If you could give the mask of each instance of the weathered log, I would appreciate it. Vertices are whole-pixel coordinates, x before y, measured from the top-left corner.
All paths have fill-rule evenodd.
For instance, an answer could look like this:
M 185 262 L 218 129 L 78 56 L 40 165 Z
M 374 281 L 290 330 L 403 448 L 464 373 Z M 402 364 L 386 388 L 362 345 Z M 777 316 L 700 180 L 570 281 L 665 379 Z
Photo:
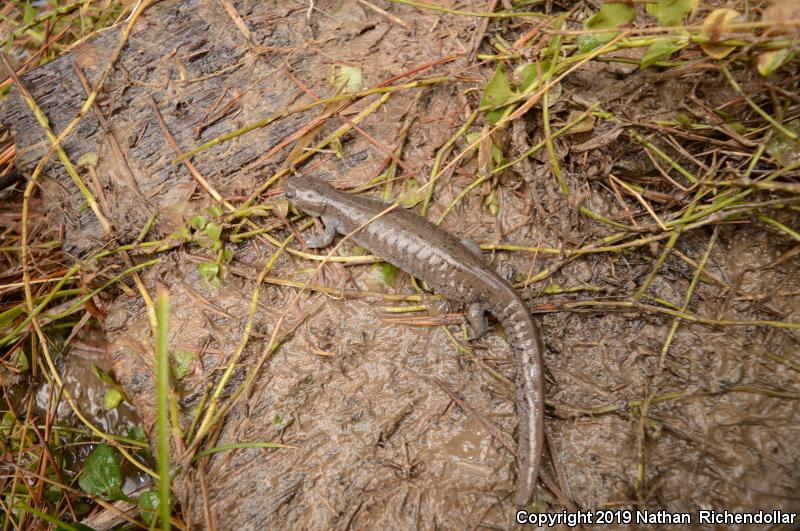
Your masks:
M 324 65 L 301 47 L 313 29 L 302 24 L 292 26 L 279 23 L 302 10 L 297 6 L 274 6 L 270 4 L 246 14 L 253 42 L 248 42 L 220 6 L 212 2 L 164 2 L 151 9 L 136 26 L 97 101 L 102 120 L 94 109 L 87 114 L 64 146 L 74 164 L 95 165 L 103 190 L 93 190 L 96 195 L 105 197 L 116 243 L 128 243 L 153 211 L 165 216 L 168 222 L 156 229 L 174 226 L 176 206 L 189 199 L 196 187 L 185 167 L 169 162 L 175 157 L 149 103 L 154 99 L 178 145 L 185 149 L 286 107 L 299 98 L 299 89 L 286 74 L 290 70 L 302 79 L 311 73 L 315 79 Z M 64 56 L 26 75 L 23 81 L 45 113 L 54 132 L 59 133 L 75 118 L 88 95 L 75 70 L 85 73 L 92 87 L 108 63 L 111 53 L 120 43 L 121 27 L 108 29 Z M 249 191 L 275 162 L 257 163 L 258 157 L 309 118 L 300 113 L 194 158 L 206 177 L 222 194 Z M 58 208 L 53 221 L 66 225 L 65 251 L 83 257 L 105 245 L 108 238 L 59 163 L 47 167 L 51 178 L 42 180 L 47 199 Z M 42 129 L 20 97 L 11 96 L 2 119 L 13 132 L 17 149 L 16 166 L 24 174 L 29 174 L 50 148 Z M 92 186 L 90 174 L 84 166 L 84 180 Z

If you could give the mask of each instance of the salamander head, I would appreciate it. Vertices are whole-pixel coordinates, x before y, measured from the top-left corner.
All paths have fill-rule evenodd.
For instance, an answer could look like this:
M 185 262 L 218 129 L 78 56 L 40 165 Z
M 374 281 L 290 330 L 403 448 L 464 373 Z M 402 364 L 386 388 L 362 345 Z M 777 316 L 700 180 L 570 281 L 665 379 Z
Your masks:
M 334 189 L 326 182 L 304 175 L 298 174 L 288 179 L 285 184 L 284 189 L 284 196 L 299 209 L 314 217 L 319 217 L 324 213 L 330 193 L 327 193 Z

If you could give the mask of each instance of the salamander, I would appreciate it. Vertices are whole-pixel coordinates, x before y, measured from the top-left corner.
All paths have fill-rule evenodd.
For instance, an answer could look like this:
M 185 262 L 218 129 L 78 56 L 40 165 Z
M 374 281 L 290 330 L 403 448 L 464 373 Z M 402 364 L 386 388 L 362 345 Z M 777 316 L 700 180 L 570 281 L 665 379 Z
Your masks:
M 516 406 L 518 417 L 517 483 L 514 501 L 519 507 L 529 503 L 537 481 L 543 444 L 544 403 L 542 346 L 538 327 L 524 302 L 510 284 L 501 277 L 484 261 L 479 248 L 473 249 L 446 231 L 413 212 L 397 207 L 374 219 L 391 205 L 375 199 L 341 192 L 325 181 L 306 175 L 296 175 L 285 181 L 284 196 L 299 209 L 311 216 L 320 218 L 324 226 L 324 233 L 306 238 L 306 246 L 319 249 L 331 244 L 337 233 L 343 235 L 353 233 L 351 237 L 355 242 L 391 264 L 423 281 L 435 292 L 467 305 L 469 322 L 477 336 L 483 335 L 489 328 L 486 312 L 492 313 L 505 329 L 513 353 L 515 372 Z

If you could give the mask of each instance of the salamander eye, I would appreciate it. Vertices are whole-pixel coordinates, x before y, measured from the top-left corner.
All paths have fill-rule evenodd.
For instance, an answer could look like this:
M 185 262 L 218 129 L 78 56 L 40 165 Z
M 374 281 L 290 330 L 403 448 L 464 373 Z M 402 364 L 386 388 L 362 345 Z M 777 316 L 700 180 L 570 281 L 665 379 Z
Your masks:
M 288 199 L 292 199 L 294 198 L 294 194 L 292 190 L 288 188 L 284 188 L 284 196 Z

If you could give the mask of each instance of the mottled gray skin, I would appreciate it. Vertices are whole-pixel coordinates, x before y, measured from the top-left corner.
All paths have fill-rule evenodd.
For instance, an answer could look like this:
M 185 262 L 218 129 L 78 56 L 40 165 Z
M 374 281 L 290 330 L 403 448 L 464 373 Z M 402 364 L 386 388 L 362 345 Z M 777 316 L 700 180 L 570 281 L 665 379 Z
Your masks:
M 313 249 L 330 245 L 336 234 L 349 234 L 366 225 L 351 236 L 354 241 L 371 252 L 426 283 L 435 292 L 469 305 L 469 320 L 478 336 L 487 331 L 486 311 L 491 312 L 505 328 L 514 354 L 517 410 L 519 422 L 517 468 L 519 477 L 514 501 L 521 507 L 529 502 L 536 484 L 543 445 L 543 365 L 539 330 L 524 302 L 511 286 L 489 267 L 478 253 L 439 227 L 399 206 L 371 221 L 377 215 L 388 208 L 388 203 L 340 192 L 326 182 L 311 177 L 299 175 L 288 179 L 284 194 L 296 207 L 312 216 L 321 218 L 326 230 L 322 235 L 309 237 L 305 243 Z

